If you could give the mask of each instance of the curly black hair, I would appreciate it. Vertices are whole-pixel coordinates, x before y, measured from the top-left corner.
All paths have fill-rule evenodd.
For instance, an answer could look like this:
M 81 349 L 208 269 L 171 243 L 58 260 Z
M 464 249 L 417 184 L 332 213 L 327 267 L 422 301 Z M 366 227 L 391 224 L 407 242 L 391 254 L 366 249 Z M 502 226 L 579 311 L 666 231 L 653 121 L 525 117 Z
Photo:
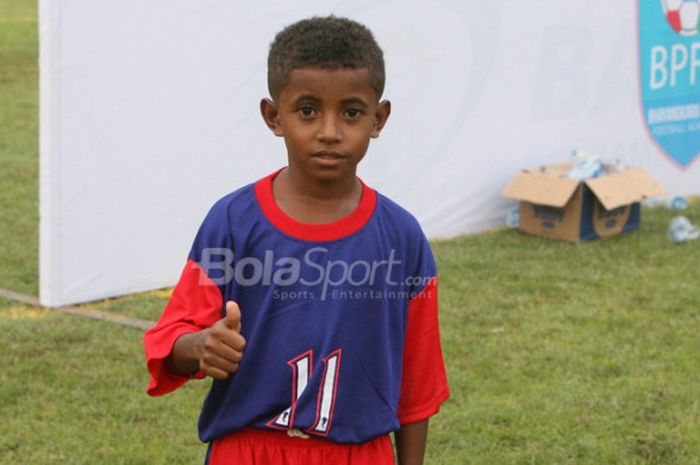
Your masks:
M 270 47 L 268 58 L 268 89 L 273 99 L 277 100 L 293 69 L 312 67 L 328 69 L 349 68 L 369 68 L 370 84 L 375 91 L 379 100 L 383 92 L 385 80 L 383 53 L 374 38 L 370 30 L 363 25 L 350 19 L 331 15 L 327 17 L 316 17 L 302 20 L 288 26 L 277 34 Z

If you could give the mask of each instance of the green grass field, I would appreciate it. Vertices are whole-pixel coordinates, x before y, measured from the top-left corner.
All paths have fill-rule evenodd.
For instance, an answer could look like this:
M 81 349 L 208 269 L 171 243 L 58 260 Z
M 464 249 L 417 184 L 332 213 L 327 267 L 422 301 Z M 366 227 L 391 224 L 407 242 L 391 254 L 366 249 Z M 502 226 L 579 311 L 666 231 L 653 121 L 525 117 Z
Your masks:
M 9 287 L 17 291 L 33 294 L 38 292 L 38 67 L 37 61 L 38 51 L 36 1 L 18 0 L 0 0 L 0 264 L 0 286 Z
M 674 211 L 660 208 L 643 210 L 641 232 L 584 244 L 561 243 L 506 230 L 433 243 L 440 271 L 441 328 L 452 398 L 432 421 L 426 464 L 569 464 L 573 465 L 634 464 L 700 465 L 700 240 L 675 246 L 664 237 Z M 0 464 L 202 464 L 205 447 L 197 441 L 196 420 L 209 382 L 194 382 L 163 398 L 147 398 L 140 330 L 37 309 L 0 298 Z M 0 0 L 0 201 L 0 286 L 35 295 L 37 291 L 37 136 L 36 15 L 34 2 Z M 157 319 L 168 297 L 166 290 L 107 300 L 89 306 L 142 319 Z M 700 200 L 683 213 L 700 225 Z

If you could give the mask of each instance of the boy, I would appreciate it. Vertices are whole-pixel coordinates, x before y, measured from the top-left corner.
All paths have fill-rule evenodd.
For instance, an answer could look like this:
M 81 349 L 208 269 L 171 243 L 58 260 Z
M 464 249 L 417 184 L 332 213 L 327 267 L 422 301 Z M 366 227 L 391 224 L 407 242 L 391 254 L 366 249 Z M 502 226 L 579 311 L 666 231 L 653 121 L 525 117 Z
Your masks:
M 271 131 L 286 142 L 288 166 L 219 200 L 207 215 L 195 239 L 186 267 L 158 324 L 146 333 L 144 341 L 150 378 L 148 394 L 163 395 L 192 378 L 214 377 L 199 420 L 200 439 L 210 444 L 206 460 L 208 464 L 382 465 L 395 463 L 389 432 L 394 431 L 400 465 L 422 464 L 429 420 L 449 395 L 438 334 L 436 270 L 430 248 L 416 220 L 404 210 L 357 179 L 355 169 L 366 152 L 370 139 L 378 137 L 389 115 L 391 103 L 380 100 L 384 85 L 383 56 L 370 31 L 356 22 L 331 16 L 300 21 L 278 33 L 268 56 L 268 83 L 271 99 L 262 99 L 260 112 Z

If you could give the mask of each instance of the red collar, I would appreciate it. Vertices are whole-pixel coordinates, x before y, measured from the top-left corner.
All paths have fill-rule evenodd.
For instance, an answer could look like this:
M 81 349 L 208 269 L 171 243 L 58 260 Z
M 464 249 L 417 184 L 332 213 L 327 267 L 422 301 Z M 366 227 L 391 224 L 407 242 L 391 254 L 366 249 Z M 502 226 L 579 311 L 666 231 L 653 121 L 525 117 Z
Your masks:
M 362 187 L 362 195 L 359 203 L 355 210 L 348 215 L 336 221 L 330 223 L 316 224 L 302 223 L 292 218 L 282 211 L 275 201 L 272 189 L 272 181 L 282 168 L 255 183 L 254 190 L 257 200 L 266 218 L 277 228 L 287 235 L 304 240 L 318 242 L 337 240 L 355 233 L 364 226 L 373 214 L 376 204 L 376 192 L 367 186 L 360 180 Z

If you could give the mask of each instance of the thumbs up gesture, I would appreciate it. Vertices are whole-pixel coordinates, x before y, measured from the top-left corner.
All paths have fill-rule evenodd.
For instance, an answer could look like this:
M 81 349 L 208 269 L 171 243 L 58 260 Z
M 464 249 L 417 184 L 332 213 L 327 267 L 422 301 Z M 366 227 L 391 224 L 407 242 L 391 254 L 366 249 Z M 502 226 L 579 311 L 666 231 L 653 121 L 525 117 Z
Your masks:
M 241 312 L 236 302 L 229 300 L 226 304 L 226 313 L 224 317 L 209 328 L 203 332 L 199 349 L 199 368 L 207 375 L 217 379 L 225 379 L 231 374 L 236 372 L 242 359 L 247 340 L 241 334 Z

